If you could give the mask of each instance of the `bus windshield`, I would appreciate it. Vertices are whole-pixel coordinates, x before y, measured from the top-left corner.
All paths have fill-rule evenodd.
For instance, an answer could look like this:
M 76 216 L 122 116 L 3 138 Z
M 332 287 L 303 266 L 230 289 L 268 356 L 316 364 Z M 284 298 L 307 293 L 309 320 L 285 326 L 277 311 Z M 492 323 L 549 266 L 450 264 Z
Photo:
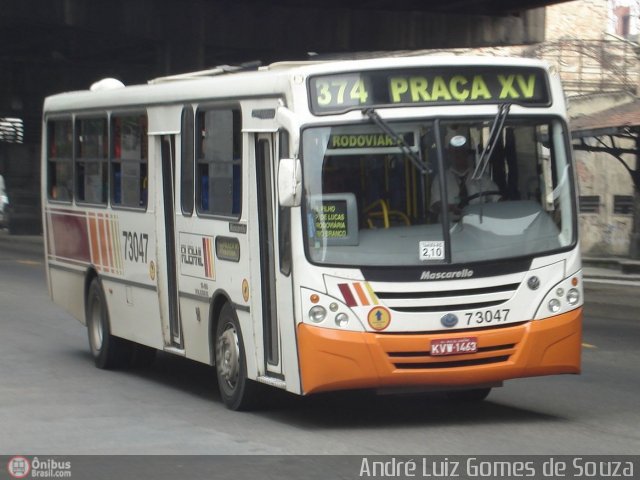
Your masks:
M 463 263 L 544 254 L 572 245 L 575 241 L 573 178 L 567 146 L 567 131 L 564 123 L 556 118 L 509 116 L 498 134 L 498 139 L 490 157 L 483 159 L 481 154 L 488 141 L 494 119 L 435 120 L 387 123 L 396 134 L 395 138 L 372 124 L 307 128 L 303 133 L 303 155 L 305 239 L 309 258 L 313 263 L 352 266 L 415 266 L 444 263 Z M 398 137 L 402 137 L 402 148 L 398 144 Z

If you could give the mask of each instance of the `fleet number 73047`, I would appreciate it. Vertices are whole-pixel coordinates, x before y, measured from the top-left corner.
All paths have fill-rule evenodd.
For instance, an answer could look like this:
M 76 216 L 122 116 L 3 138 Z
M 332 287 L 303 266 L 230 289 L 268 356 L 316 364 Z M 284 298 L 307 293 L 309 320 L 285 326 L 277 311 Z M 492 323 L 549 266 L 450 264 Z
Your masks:
M 478 324 L 477 325 L 506 322 L 511 309 L 488 309 L 486 310 L 481 310 L 473 312 L 469 312 L 465 313 L 466 318 L 467 320 L 466 325 Z

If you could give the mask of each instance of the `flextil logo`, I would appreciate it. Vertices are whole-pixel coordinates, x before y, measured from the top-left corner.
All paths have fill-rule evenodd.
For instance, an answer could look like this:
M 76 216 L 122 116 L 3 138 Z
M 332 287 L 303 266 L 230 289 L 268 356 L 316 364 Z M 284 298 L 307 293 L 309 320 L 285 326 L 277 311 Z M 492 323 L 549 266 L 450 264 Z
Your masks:
M 20 456 L 15 456 L 9 460 L 7 467 L 9 474 L 14 478 L 24 478 L 30 473 L 31 469 L 31 465 L 28 459 L 24 457 Z

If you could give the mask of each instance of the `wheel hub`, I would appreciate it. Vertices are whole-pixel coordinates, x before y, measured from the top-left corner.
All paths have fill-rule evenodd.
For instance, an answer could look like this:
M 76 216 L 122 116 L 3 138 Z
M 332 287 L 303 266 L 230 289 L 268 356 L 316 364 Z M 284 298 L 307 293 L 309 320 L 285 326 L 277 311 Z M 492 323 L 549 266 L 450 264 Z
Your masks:
M 218 340 L 216 360 L 218 371 L 222 379 L 232 388 L 236 387 L 239 371 L 239 349 L 237 333 L 233 327 L 229 326 L 222 334 Z
M 99 301 L 95 298 L 93 305 L 91 317 L 91 338 L 93 346 L 96 351 L 100 351 L 102 349 L 103 339 L 102 311 L 101 305 Z

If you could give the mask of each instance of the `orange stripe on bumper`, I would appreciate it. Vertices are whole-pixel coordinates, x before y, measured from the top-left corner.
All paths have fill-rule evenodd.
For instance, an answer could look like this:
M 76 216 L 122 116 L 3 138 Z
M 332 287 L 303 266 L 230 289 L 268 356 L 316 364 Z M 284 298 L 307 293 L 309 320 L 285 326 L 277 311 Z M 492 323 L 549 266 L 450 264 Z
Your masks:
M 582 308 L 561 315 L 519 325 L 468 332 L 457 332 L 433 334 L 393 334 L 341 331 L 301 324 L 297 327 L 303 391 L 306 394 L 325 391 L 362 388 L 421 386 L 471 386 L 493 383 L 521 377 L 580 372 Z M 429 352 L 431 339 L 477 336 L 479 353 L 441 357 L 432 357 Z

